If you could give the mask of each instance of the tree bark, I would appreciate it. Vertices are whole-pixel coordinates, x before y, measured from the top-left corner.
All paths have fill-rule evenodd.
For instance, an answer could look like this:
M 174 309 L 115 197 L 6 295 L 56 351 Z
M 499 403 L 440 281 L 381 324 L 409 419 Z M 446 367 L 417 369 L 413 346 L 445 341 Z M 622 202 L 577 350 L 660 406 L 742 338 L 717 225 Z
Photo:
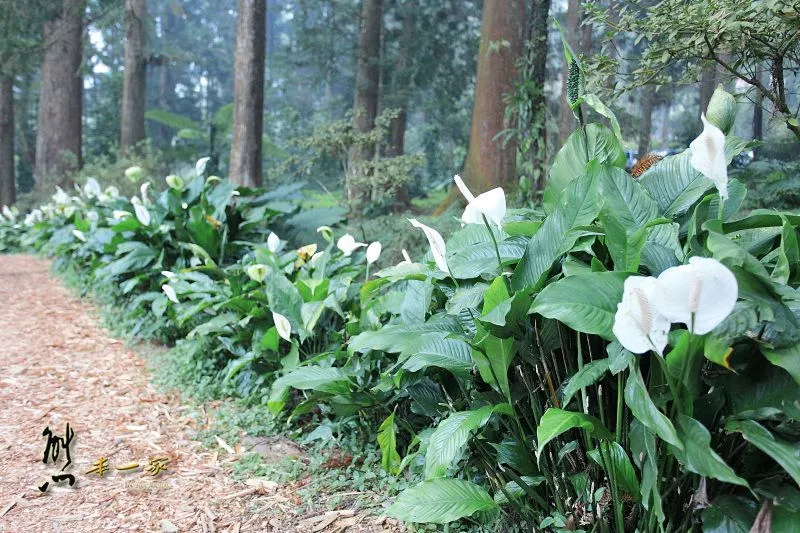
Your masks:
M 650 151 L 652 124 L 652 118 L 655 96 L 655 86 L 651 85 L 647 85 L 642 88 L 641 107 L 641 125 L 639 130 L 638 149 L 638 157 L 640 160 Z
M 67 173 L 82 167 L 81 147 L 83 92 L 81 68 L 82 58 L 82 41 L 84 18 L 85 0 L 61 0 L 55 16 L 44 23 L 43 37 L 44 49 L 40 77 L 40 95 L 37 127 L 35 177 L 37 187 L 43 187 L 46 183 L 63 183 Z
M 547 142 L 546 113 L 547 107 L 545 93 L 546 68 L 548 49 L 548 19 L 551 0 L 532 0 L 528 41 L 529 43 L 527 63 L 530 70 L 530 81 L 532 85 L 531 104 L 532 113 L 530 126 L 532 167 L 534 174 L 533 190 L 538 191 L 544 188 L 545 182 L 547 151 Z
M 262 148 L 265 58 L 266 20 L 266 0 L 239 0 L 238 5 L 234 90 L 233 135 L 231 149 L 229 174 L 231 182 L 250 187 L 260 186 L 262 182 Z
M 573 113 L 567 102 L 567 81 L 569 77 L 570 65 L 565 62 L 562 74 L 562 83 L 560 113 L 559 144 L 563 145 L 574 128 L 575 120 Z M 575 51 L 580 50 L 580 23 L 581 17 L 580 0 L 568 0 L 567 14 L 566 19 L 566 33 L 567 41 Z
M 752 125 L 752 131 L 753 139 L 757 141 L 763 140 L 763 111 L 764 97 L 762 92 L 756 91 L 754 102 Z M 756 146 L 754 149 L 754 159 L 759 159 L 761 154 L 761 146 Z
M 700 83 L 699 104 L 700 113 L 705 113 L 712 96 L 715 88 L 716 68 L 715 64 L 710 64 L 703 69 L 701 73 Z
M 147 14 L 146 5 L 146 0 L 125 0 L 125 10 L 124 19 L 125 31 L 123 88 L 120 125 L 120 149 L 123 153 L 133 148 L 145 138 L 146 69 L 147 63 L 145 54 Z
M 13 77 L 0 73 L 0 206 L 11 206 L 16 200 L 16 187 L 14 157 L 14 114 Z
M 380 80 L 380 61 L 382 18 L 382 0 L 362 0 L 362 5 L 354 106 L 353 108 L 355 131 L 362 134 L 372 131 L 377 114 Z M 363 186 L 363 162 L 371 160 L 375 154 L 375 147 L 371 145 L 354 146 L 350 151 L 346 185 L 348 201 L 352 213 L 356 216 L 361 216 L 368 193 Z
M 505 95 L 513 90 L 513 84 L 517 76 L 517 61 L 521 54 L 525 8 L 523 0 L 484 0 L 483 15 L 475 92 L 473 104 L 469 146 L 462 177 L 472 188 L 475 195 L 494 187 L 502 187 L 508 192 L 516 187 L 516 158 L 517 144 L 512 139 L 505 143 L 495 137 L 505 128 Z

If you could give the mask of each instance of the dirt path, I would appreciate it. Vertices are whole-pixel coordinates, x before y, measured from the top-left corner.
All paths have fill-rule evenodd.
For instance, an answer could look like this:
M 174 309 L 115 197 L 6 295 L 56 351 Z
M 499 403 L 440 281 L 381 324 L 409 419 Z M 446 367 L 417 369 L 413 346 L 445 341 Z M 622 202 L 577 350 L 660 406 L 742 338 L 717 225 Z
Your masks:
M 185 414 L 186 409 L 149 386 L 145 363 L 120 341 L 109 336 L 92 317 L 92 308 L 69 293 L 49 272 L 48 262 L 25 256 L 0 256 L 0 369 L 0 531 L 17 532 L 142 531 L 166 532 L 177 531 L 303 531 L 322 525 L 323 520 L 287 520 L 280 515 L 292 516 L 293 503 L 274 487 L 235 482 L 226 474 L 225 463 L 235 459 L 229 452 L 207 450 L 190 438 L 194 422 Z M 42 462 L 48 438 L 42 435 L 47 426 L 54 436 L 64 437 L 67 422 L 75 433 L 70 445 L 72 465 L 63 472 L 65 454 L 62 449 L 56 464 Z M 380 531 L 382 527 L 365 527 L 364 517 L 346 523 L 347 513 L 319 530 Z M 101 457 L 108 457 L 108 470 L 101 479 L 96 473 L 86 474 Z M 166 469 L 155 476 L 147 472 L 151 460 L 167 459 Z M 75 475 L 75 486 L 53 481 L 52 476 L 64 473 Z M 116 468 L 138 462 L 140 468 L 126 471 Z M 46 481 L 50 482 L 46 493 L 37 488 Z

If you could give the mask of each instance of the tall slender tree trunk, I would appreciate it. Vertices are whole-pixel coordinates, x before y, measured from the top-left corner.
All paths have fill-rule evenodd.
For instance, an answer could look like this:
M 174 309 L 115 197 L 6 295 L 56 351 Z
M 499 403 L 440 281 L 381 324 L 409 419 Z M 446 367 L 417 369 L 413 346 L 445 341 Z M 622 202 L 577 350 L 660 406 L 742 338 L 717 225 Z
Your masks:
M 705 113 L 714 91 L 715 87 L 716 69 L 714 64 L 709 64 L 701 71 L 699 101 L 699 108 L 701 113 Z
M 764 97 L 762 91 L 756 91 L 754 98 L 754 102 L 752 124 L 752 131 L 753 139 L 759 141 L 763 140 L 763 113 Z M 761 147 L 757 145 L 754 149 L 754 159 L 758 159 L 761 154 Z
M 16 201 L 16 186 L 14 156 L 14 109 L 13 86 L 13 77 L 0 73 L 0 206 L 11 205 Z
M 663 110 L 662 124 L 661 137 L 661 143 L 664 148 L 669 148 L 670 134 L 670 122 L 671 102 L 667 101 L 664 105 Z
M 260 186 L 262 182 L 262 148 L 265 58 L 266 20 L 266 0 L 239 0 L 238 5 L 234 91 L 233 136 L 231 148 L 229 175 L 231 182 L 251 187 Z
M 414 49 L 415 27 L 415 5 L 409 5 L 402 17 L 402 32 L 400 36 L 399 54 L 392 68 L 392 78 L 390 86 L 390 97 L 385 105 L 386 107 L 398 109 L 398 116 L 392 120 L 389 126 L 389 138 L 383 154 L 387 157 L 394 157 L 404 155 L 406 125 L 407 121 L 407 110 L 411 87 L 411 70 L 412 66 L 411 57 Z M 404 211 L 410 204 L 407 186 L 401 184 L 396 190 L 393 208 L 395 212 Z
M 565 62 L 562 74 L 562 85 L 560 107 L 559 145 L 563 145 L 566 140 L 574 128 L 575 120 L 573 113 L 567 102 L 567 81 L 569 77 L 569 73 L 570 65 Z M 566 19 L 566 33 L 567 41 L 575 51 L 580 50 L 580 23 L 581 17 L 580 0 L 568 0 L 567 14 Z
M 546 68 L 548 48 L 548 19 L 551 0 L 532 0 L 528 41 L 529 43 L 527 63 L 530 69 L 530 80 L 532 84 L 531 106 L 532 110 L 531 119 L 531 152 L 533 173 L 533 190 L 538 191 L 544 189 L 547 154 L 547 131 L 546 124 L 547 106 L 545 93 Z
M 643 158 L 650 150 L 652 127 L 652 118 L 655 96 L 655 86 L 651 85 L 647 85 L 642 88 L 641 107 L 641 125 L 639 130 L 638 149 L 638 159 Z
M 475 92 L 473 104 L 469 146 L 462 176 L 476 195 L 493 187 L 502 187 L 508 191 L 516 188 L 516 161 L 517 143 L 512 140 L 505 142 L 495 137 L 505 128 L 505 96 L 513 90 L 513 84 L 517 77 L 517 61 L 522 52 L 525 6 L 523 0 L 484 0 L 480 47 L 479 51 Z M 496 42 L 509 44 L 497 47 Z
M 373 129 L 377 114 L 380 80 L 380 56 L 383 7 L 382 0 L 362 0 L 361 18 L 354 105 L 353 109 L 355 129 L 358 133 L 367 133 Z M 370 145 L 354 147 L 350 150 L 346 185 L 348 202 L 354 216 L 360 216 L 363 212 L 364 205 L 369 193 L 364 186 L 364 162 L 371 160 L 375 154 L 375 147 Z
M 145 116 L 147 60 L 145 54 L 147 17 L 146 0 L 125 0 L 124 21 L 125 31 L 123 89 L 120 125 L 120 149 L 124 152 L 133 148 L 145 138 Z
M 82 161 L 81 141 L 82 131 L 83 84 L 81 71 L 82 55 L 82 40 L 84 20 L 85 0 L 61 0 L 55 16 L 44 23 L 43 38 L 44 49 L 40 77 L 40 90 L 36 147 L 35 179 L 38 187 L 42 188 L 46 183 L 63 183 L 66 174 L 81 167 Z

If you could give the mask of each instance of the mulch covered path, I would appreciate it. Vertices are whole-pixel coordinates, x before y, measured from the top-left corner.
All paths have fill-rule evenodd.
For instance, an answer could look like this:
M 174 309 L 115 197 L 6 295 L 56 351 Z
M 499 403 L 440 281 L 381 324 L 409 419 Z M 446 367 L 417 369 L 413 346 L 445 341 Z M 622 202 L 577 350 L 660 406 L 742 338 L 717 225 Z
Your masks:
M 223 442 L 213 451 L 191 439 L 196 422 L 188 416 L 188 409 L 150 386 L 145 362 L 121 342 L 99 327 L 90 304 L 75 297 L 51 275 L 49 262 L 28 256 L 0 256 L 0 484 L 0 531 L 21 532 L 148 531 L 159 532 L 332 531 L 382 531 L 389 525 L 348 510 L 297 517 L 297 504 L 285 489 L 265 480 L 235 481 L 228 475 L 225 464 L 235 460 L 238 452 Z M 51 452 L 46 465 L 43 461 L 48 437 L 42 434 L 47 427 L 55 438 L 64 438 L 67 423 L 74 434 L 69 445 L 72 464 L 63 471 L 66 455 L 62 446 L 55 464 Z M 109 461 L 103 477 L 91 472 L 103 456 Z M 74 486 L 52 477 L 71 473 L 75 478 Z M 49 481 L 46 493 L 38 488 Z M 138 468 L 116 470 L 137 464 Z M 167 468 L 156 473 L 159 465 Z

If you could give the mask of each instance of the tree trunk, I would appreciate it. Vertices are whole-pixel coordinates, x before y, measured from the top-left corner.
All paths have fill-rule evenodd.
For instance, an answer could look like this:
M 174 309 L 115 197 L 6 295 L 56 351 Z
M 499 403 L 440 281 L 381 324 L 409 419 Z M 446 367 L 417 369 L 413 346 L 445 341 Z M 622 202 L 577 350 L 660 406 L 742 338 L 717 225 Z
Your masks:
M 671 102 L 667 101 L 664 105 L 663 112 L 661 136 L 661 143 L 664 148 L 667 149 L 669 148 L 670 135 L 670 122 Z
M 528 39 L 529 43 L 527 63 L 530 69 L 530 80 L 532 85 L 531 104 L 531 122 L 530 126 L 532 167 L 534 173 L 533 180 L 533 191 L 543 190 L 545 184 L 547 149 L 547 141 L 546 114 L 547 106 L 545 93 L 546 68 L 548 49 L 548 19 L 551 0 L 532 0 L 529 33 Z
M 14 118 L 13 77 L 0 73 L 0 206 L 11 205 L 16 201 L 16 187 L 14 157 Z
M 145 138 L 146 69 L 147 63 L 145 52 L 147 15 L 146 6 L 146 0 L 125 0 L 125 10 L 124 19 L 125 31 L 123 88 L 121 116 L 120 149 L 123 153 L 133 148 Z
M 710 64 L 703 69 L 701 73 L 700 83 L 699 104 L 700 113 L 705 113 L 714 91 L 715 87 L 716 68 L 715 64 Z
M 513 84 L 517 76 L 517 62 L 522 50 L 522 35 L 525 12 L 524 2 L 520 0 L 484 0 L 483 15 L 475 92 L 473 104 L 469 146 L 462 176 L 476 195 L 494 187 L 502 187 L 508 192 L 516 187 L 516 160 L 517 144 L 512 139 L 504 143 L 495 136 L 505 128 L 505 95 L 513 90 Z M 505 41 L 508 45 L 496 46 Z
M 642 88 L 641 107 L 641 125 L 639 130 L 638 149 L 638 157 L 640 161 L 650 150 L 652 124 L 652 117 L 655 95 L 655 86 L 651 85 L 647 85 Z
M 757 91 L 754 101 L 753 118 L 752 127 L 754 140 L 759 141 L 763 140 L 763 94 L 759 91 Z M 754 159 L 758 159 L 761 154 L 761 146 L 756 146 L 754 149 Z
M 575 126 L 575 120 L 574 115 L 567 102 L 567 81 L 569 77 L 569 73 L 570 65 L 565 62 L 562 74 L 562 84 L 560 110 L 559 144 L 563 145 Z M 567 41 L 576 53 L 581 49 L 580 44 L 580 21 L 581 17 L 580 0 L 568 0 L 568 4 L 566 20 L 566 33 Z
M 353 110 L 356 133 L 366 133 L 372 130 L 377 113 L 380 79 L 380 60 L 382 17 L 382 0 L 362 0 L 362 5 L 354 106 Z M 363 163 L 374 158 L 375 147 L 370 145 L 352 147 L 349 156 L 346 185 L 348 202 L 354 216 L 361 216 L 368 193 L 364 186 Z
M 411 87 L 411 69 L 412 65 L 411 56 L 414 49 L 415 27 L 414 9 L 418 7 L 412 4 L 402 16 L 402 32 L 400 38 L 399 54 L 395 63 L 392 67 L 392 78 L 390 86 L 390 90 L 385 107 L 399 110 L 397 117 L 392 120 L 389 127 L 389 138 L 383 154 L 387 157 L 395 157 L 404 155 L 404 143 L 407 120 L 407 109 Z M 407 188 L 405 184 L 396 189 L 393 207 L 393 211 L 400 212 L 409 207 L 410 201 Z
M 80 168 L 82 161 L 81 143 L 82 129 L 83 82 L 81 73 L 83 24 L 85 0 L 62 0 L 54 17 L 44 23 L 43 37 L 44 49 L 40 75 L 40 91 L 36 146 L 35 180 L 40 189 L 46 184 L 62 183 L 67 173 Z
M 262 182 L 262 147 L 264 91 L 266 21 L 266 0 L 239 0 L 238 6 L 234 91 L 233 136 L 231 147 L 229 176 L 231 182 L 250 187 L 260 186 Z
M 31 105 L 34 101 L 34 73 L 32 69 L 27 69 L 17 77 L 17 85 L 19 92 L 19 96 L 14 106 L 15 114 L 15 143 L 19 159 L 16 170 L 18 193 L 26 193 L 31 191 L 34 185 L 33 178 L 33 171 L 35 163 L 35 112 Z

